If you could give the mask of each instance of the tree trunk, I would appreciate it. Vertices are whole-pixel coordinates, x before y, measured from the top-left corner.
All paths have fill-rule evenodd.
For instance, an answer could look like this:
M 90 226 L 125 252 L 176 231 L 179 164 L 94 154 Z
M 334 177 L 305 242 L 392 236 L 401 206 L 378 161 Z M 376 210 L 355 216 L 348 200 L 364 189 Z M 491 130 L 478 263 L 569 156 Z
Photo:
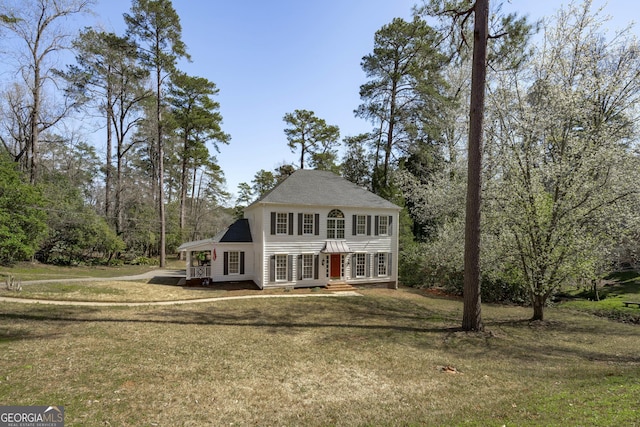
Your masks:
M 161 68 L 159 64 L 156 69 L 156 88 L 157 92 L 156 107 L 157 131 L 157 140 L 158 188 L 158 203 L 160 227 L 159 258 L 160 269 L 166 267 L 166 219 L 164 201 L 164 156 L 162 136 L 161 110 L 162 106 L 161 95 L 161 86 L 162 82 L 161 75 Z
M 30 162 L 29 166 L 30 176 L 30 184 L 36 184 L 39 152 L 38 148 L 39 132 L 38 122 L 40 106 L 40 71 L 39 62 L 36 57 L 34 64 L 34 78 L 32 92 L 32 97 L 33 105 L 30 114 L 30 125 L 29 146 Z
M 380 151 L 381 148 L 383 131 L 382 126 L 382 121 L 380 122 L 380 128 L 377 132 L 375 144 L 375 150 L 374 165 L 372 173 L 371 186 L 373 194 L 379 194 L 379 177 Z
M 474 36 L 470 109 L 469 143 L 468 154 L 468 174 L 466 207 L 464 266 L 464 307 L 462 329 L 469 331 L 482 331 L 484 327 L 481 314 L 480 280 L 481 276 L 480 265 L 480 222 L 482 154 L 484 107 L 488 29 L 488 20 L 489 0 L 477 0 L 475 4 L 474 17 Z
M 122 194 L 122 164 L 123 154 L 121 153 L 122 149 L 122 142 L 118 140 L 116 175 L 115 204 L 116 228 L 116 232 L 119 237 L 123 231 L 123 223 Z
M 112 128 L 113 112 L 112 93 L 111 84 L 108 84 L 107 91 L 107 136 L 106 159 L 105 184 L 105 208 L 104 206 L 105 215 L 109 224 L 113 224 L 112 220 L 110 216 L 112 210 L 111 206 L 112 166 L 112 146 L 113 130 Z
M 186 130 L 185 131 L 184 143 L 183 150 L 183 155 L 181 168 L 180 191 L 180 209 L 179 226 L 180 234 L 181 238 L 184 238 L 184 229 L 186 221 L 186 208 L 187 188 L 188 182 L 187 178 L 188 148 L 188 138 Z
M 533 311 L 533 316 L 531 320 L 536 321 L 540 321 L 544 320 L 544 313 L 545 297 L 542 295 L 533 295 L 532 299 Z
M 389 182 L 388 178 L 388 174 L 394 138 L 395 118 L 396 111 L 397 87 L 398 82 L 395 78 L 392 84 L 389 117 L 389 127 L 387 133 L 387 141 L 385 149 L 385 156 L 383 174 L 383 182 L 385 190 L 387 190 Z M 396 62 L 394 69 L 395 74 L 397 75 L 398 65 Z
M 191 193 L 191 200 L 194 201 L 196 200 L 196 187 L 197 177 L 198 167 L 194 165 L 192 178 Z M 190 206 L 190 215 L 193 216 L 194 212 L 194 205 L 196 204 L 192 202 Z
M 447 143 L 448 149 L 450 169 L 449 176 L 450 180 L 453 182 L 456 176 L 454 165 L 456 164 L 457 160 L 457 154 L 455 146 L 455 130 L 453 126 L 452 126 L 446 130 L 447 134 Z

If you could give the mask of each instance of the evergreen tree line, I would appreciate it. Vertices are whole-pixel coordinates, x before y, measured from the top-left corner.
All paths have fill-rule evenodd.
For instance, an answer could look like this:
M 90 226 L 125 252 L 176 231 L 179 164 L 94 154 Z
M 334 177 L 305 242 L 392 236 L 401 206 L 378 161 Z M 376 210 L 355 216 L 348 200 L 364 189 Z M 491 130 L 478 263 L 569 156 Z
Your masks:
M 435 286 L 462 292 L 464 227 L 471 87 L 471 48 L 473 16 L 463 13 L 470 2 L 428 2 L 416 8 L 410 21 L 397 18 L 374 33 L 374 50 L 360 60 L 366 76 L 354 114 L 372 125 L 369 133 L 341 137 L 339 127 L 317 117 L 313 111 L 298 109 L 283 116 L 284 137 L 297 161 L 256 172 L 251 182 L 238 185 L 235 210 L 222 207 L 232 199 L 225 189 L 224 173 L 206 144 L 217 150 L 231 140 L 223 130 L 215 83 L 177 70 L 178 59 L 190 59 L 181 37 L 180 21 L 169 0 L 133 0 L 130 12 L 124 15 L 128 31 L 121 35 L 88 29 L 66 35 L 59 24 L 70 16 L 89 11 L 91 0 L 63 1 L 31 0 L 0 10 L 1 35 L 20 51 L 15 83 L 3 88 L 1 103 L 2 176 L 0 242 L 0 261 L 6 263 L 34 257 L 45 262 L 71 263 L 92 260 L 116 262 L 159 258 L 161 263 L 182 241 L 211 237 L 250 204 L 299 167 L 329 170 L 403 207 L 401 226 L 401 282 L 414 286 Z M 482 204 L 481 245 L 482 294 L 484 299 L 531 303 L 537 318 L 542 318 L 542 308 L 564 284 L 591 283 L 621 263 L 636 263 L 640 225 L 637 131 L 640 61 L 639 43 L 629 29 L 606 33 L 606 19 L 587 2 L 567 5 L 543 22 L 534 24 L 494 7 L 491 11 L 481 177 Z M 79 112 L 100 119 L 107 130 L 106 154 L 103 158 L 66 123 Z M 76 62 L 62 71 L 48 66 L 67 41 L 74 50 Z
M 179 58 L 190 59 L 182 39 L 180 20 L 169 0 L 133 0 L 130 12 L 123 15 L 127 30 L 123 35 L 86 28 L 74 34 L 64 27 L 76 16 L 89 13 L 93 0 L 32 0 L 4 2 L 0 8 L 0 31 L 4 41 L 0 55 L 19 77 L 3 88 L 0 105 L 1 166 L 9 178 L 1 183 L 4 204 L 1 212 L 13 220 L 3 223 L 1 263 L 9 263 L 34 258 L 42 262 L 66 264 L 82 263 L 153 262 L 155 258 L 164 266 L 166 251 L 173 252 L 182 241 L 207 237 L 216 232 L 232 218 L 230 211 L 222 207 L 229 196 L 225 189 L 224 175 L 210 149 L 228 143 L 231 137 L 222 131 L 216 85 L 205 78 L 188 75 L 177 68 Z M 96 119 L 106 131 L 106 152 L 100 156 L 75 127 L 89 127 Z M 64 51 L 71 49 L 76 61 L 62 70 L 52 66 Z M 18 218 L 26 226 L 14 227 Z

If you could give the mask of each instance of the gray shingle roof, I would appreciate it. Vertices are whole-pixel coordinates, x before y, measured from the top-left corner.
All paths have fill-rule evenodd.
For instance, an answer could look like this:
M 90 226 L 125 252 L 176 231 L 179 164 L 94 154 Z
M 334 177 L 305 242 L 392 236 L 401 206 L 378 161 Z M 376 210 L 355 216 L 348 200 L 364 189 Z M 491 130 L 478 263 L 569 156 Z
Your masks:
M 222 236 L 218 241 L 221 242 L 252 242 L 252 238 L 249 224 L 248 219 L 239 219 L 231 225 L 227 229 Z
M 247 219 L 239 219 L 228 227 L 217 234 L 212 238 L 189 242 L 183 243 L 178 249 L 178 251 L 189 250 L 206 250 L 214 244 L 217 243 L 248 243 L 252 242 L 252 238 L 249 223 Z
M 296 171 L 255 203 L 333 206 L 352 207 L 359 207 L 401 209 L 394 204 L 363 188 L 356 185 L 332 172 L 301 169 Z

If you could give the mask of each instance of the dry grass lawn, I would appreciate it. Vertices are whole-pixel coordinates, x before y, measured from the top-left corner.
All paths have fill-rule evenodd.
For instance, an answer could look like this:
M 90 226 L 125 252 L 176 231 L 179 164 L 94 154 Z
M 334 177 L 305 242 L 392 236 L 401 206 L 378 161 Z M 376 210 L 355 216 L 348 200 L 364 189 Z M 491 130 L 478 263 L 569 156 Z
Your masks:
M 304 288 L 291 290 L 283 289 L 258 290 L 257 285 L 240 283 L 218 284 L 203 288 L 177 286 L 179 277 L 155 277 L 147 280 L 111 280 L 87 278 L 80 281 L 52 282 L 24 284 L 20 292 L 7 290 L 4 285 L 0 282 L 0 297 L 6 297 L 66 301 L 121 302 L 153 302 L 213 298 L 246 295 L 261 295 L 313 293 L 329 293 L 321 288 Z
M 73 266 L 75 267 L 49 265 L 36 262 L 23 262 L 10 267 L 0 266 L 0 280 L 4 281 L 7 276 L 12 276 L 22 281 L 53 279 L 86 278 L 105 277 L 114 277 L 136 275 L 148 272 L 157 269 L 157 266 L 125 265 L 117 267 L 109 266 Z M 174 269 L 184 269 L 184 262 L 171 260 L 167 268 Z
M 360 297 L 225 300 L 177 306 L 100 308 L 0 303 L 0 404 L 31 405 L 64 405 L 67 425 L 98 426 L 313 425 L 640 425 L 637 406 L 640 393 L 640 339 L 637 326 L 618 323 L 559 309 L 548 309 L 548 322 L 533 324 L 525 320 L 531 313 L 525 308 L 484 306 L 483 312 L 488 332 L 481 334 L 459 332 L 462 305 L 459 301 L 429 297 L 417 291 L 368 290 Z
M 18 292 L 0 289 L 0 296 L 50 300 L 73 301 L 122 302 L 145 302 L 164 301 L 185 300 L 216 297 L 230 295 L 228 291 L 212 289 L 201 289 L 136 281 L 119 281 L 115 280 L 103 281 L 95 281 L 87 278 L 88 281 L 60 283 L 44 283 L 23 285 L 22 291 Z

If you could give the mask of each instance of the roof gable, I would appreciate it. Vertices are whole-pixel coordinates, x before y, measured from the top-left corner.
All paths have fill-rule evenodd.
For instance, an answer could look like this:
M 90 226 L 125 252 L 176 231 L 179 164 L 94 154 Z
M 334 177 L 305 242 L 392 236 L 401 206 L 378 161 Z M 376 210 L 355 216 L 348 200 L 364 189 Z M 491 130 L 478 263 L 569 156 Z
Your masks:
M 367 190 L 354 184 L 347 180 L 329 171 L 309 170 L 301 169 L 296 171 L 255 203 L 334 206 L 400 209 L 398 206 Z

